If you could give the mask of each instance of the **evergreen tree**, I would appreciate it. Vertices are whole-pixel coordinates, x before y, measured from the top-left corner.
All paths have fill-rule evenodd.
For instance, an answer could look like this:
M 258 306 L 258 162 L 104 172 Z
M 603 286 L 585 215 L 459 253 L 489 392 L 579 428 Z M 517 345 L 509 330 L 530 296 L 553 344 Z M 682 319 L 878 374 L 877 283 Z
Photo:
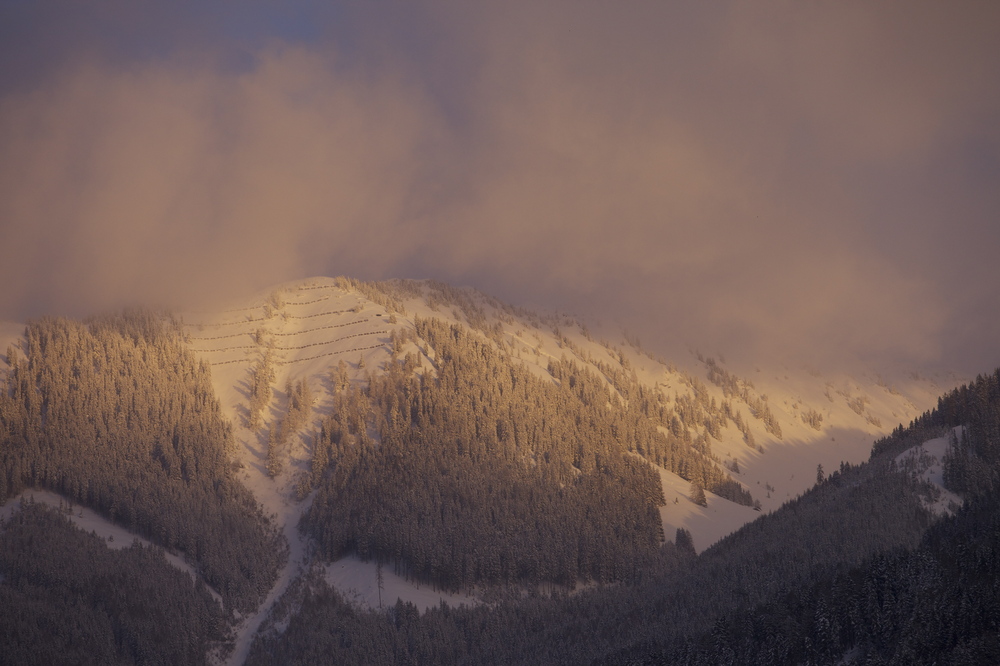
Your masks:
M 696 482 L 692 482 L 690 490 L 690 498 L 692 502 L 701 506 L 707 506 L 707 498 L 701 485 Z
M 676 532 L 675 543 L 678 552 L 685 553 L 692 556 L 696 554 L 693 538 L 690 532 L 684 528 L 678 528 Z

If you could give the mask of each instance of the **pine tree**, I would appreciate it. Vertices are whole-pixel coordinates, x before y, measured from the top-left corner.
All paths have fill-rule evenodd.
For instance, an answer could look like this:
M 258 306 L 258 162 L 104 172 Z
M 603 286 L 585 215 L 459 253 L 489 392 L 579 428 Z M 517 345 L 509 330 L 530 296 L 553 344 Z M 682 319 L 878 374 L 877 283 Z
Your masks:
M 273 350 L 268 346 L 256 367 L 251 370 L 251 389 L 248 426 L 255 430 L 263 425 L 262 412 L 271 401 L 271 385 L 275 377 Z
M 282 439 L 281 424 L 279 423 L 269 430 L 268 437 L 265 467 L 269 476 L 273 478 L 279 475 L 283 468 L 283 462 L 281 458 Z
M 684 528 L 679 528 L 676 530 L 675 545 L 678 551 L 682 553 L 686 553 L 690 555 L 696 555 L 696 551 L 693 542 L 693 538 L 690 532 Z
M 707 499 L 701 484 L 692 481 L 690 493 L 690 500 L 701 506 L 707 506 Z
M 347 365 L 343 359 L 341 359 L 338 364 L 335 372 L 334 373 L 334 383 L 337 391 L 341 391 L 346 390 L 349 385 L 349 378 Z

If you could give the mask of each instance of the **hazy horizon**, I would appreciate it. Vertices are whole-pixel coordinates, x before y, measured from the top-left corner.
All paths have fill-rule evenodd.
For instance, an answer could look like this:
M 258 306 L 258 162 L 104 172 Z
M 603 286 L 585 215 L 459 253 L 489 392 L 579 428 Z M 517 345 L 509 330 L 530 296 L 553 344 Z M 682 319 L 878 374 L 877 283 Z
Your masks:
M 654 351 L 682 343 L 743 356 L 785 356 L 828 364 L 856 358 L 977 373 L 1000 366 L 1000 287 L 993 259 L 1000 245 L 1000 58 L 992 36 L 1000 11 L 994 3 L 685 4 L 511 3 L 486 7 L 455 3 L 349 5 L 338 3 L 241 3 L 238 16 L 220 2 L 0 4 L 0 226 L 6 256 L 0 264 L 0 319 L 18 321 L 45 313 L 80 315 L 137 301 L 189 301 L 205 293 L 247 294 L 275 283 L 316 275 L 347 275 L 361 279 L 430 278 L 471 286 L 515 304 L 556 308 L 622 324 Z

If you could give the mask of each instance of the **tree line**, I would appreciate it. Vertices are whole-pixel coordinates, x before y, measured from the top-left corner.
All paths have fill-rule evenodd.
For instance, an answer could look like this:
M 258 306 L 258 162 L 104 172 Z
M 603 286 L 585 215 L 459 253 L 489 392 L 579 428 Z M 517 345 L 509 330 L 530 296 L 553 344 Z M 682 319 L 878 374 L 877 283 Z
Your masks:
M 135 543 L 121 550 L 111 550 L 102 538 L 79 529 L 56 510 L 41 504 L 24 503 L 0 529 L 0 664 L 30 665 L 79 664 L 207 664 L 208 651 L 230 640 L 223 612 L 203 584 L 168 563 L 159 548 Z
M 418 373 L 415 355 L 392 362 L 384 375 L 370 377 L 365 386 L 348 386 L 336 394 L 334 411 L 315 440 L 313 475 L 319 491 L 302 524 L 328 558 L 335 559 L 349 552 L 392 563 L 400 573 L 450 588 L 464 588 L 478 583 L 533 582 L 550 581 L 571 585 L 578 580 L 622 580 L 656 552 L 662 536 L 657 506 L 663 503 L 658 475 L 644 462 L 629 455 L 615 433 L 604 406 L 587 409 L 568 382 L 559 386 L 540 380 L 518 364 L 512 364 L 488 342 L 461 327 L 418 318 L 415 333 L 433 350 L 435 370 Z
M 266 631 L 257 638 L 248 663 L 308 663 L 319 655 L 335 655 L 338 663 L 365 663 L 371 654 L 388 663 L 491 664 L 826 663 L 994 663 L 999 655 L 997 646 L 1000 552 L 996 485 L 983 484 L 955 517 L 937 522 L 921 503 L 927 484 L 893 463 L 897 453 L 941 433 L 941 428 L 964 424 L 982 464 L 996 447 L 994 414 L 1000 414 L 999 373 L 941 403 L 941 410 L 926 414 L 922 422 L 880 441 L 869 462 L 859 465 L 843 464 L 801 496 L 748 525 L 696 556 L 683 532 L 619 585 L 601 587 L 571 595 L 493 595 L 490 603 L 473 608 L 437 607 L 423 614 L 401 601 L 383 612 L 352 607 L 318 577 L 299 586 L 283 632 Z
M 1000 372 L 996 371 L 939 397 L 938 406 L 876 443 L 872 458 L 884 460 L 935 437 L 950 433 L 951 447 L 945 459 L 944 485 L 964 498 L 965 505 L 929 528 L 915 548 L 898 547 L 879 552 L 853 567 L 832 571 L 763 604 L 739 609 L 720 617 L 712 628 L 678 649 L 644 656 L 643 663 L 697 664 L 733 663 L 760 664 L 988 664 L 1000 662 L 1000 476 Z
M 8 350 L 11 368 L 6 388 L 0 393 L 0 497 L 5 499 L 33 486 L 58 492 L 74 503 L 91 507 L 112 521 L 164 547 L 182 551 L 231 608 L 246 612 L 256 607 L 272 585 L 285 550 L 282 536 L 263 514 L 251 493 L 237 479 L 230 458 L 234 444 L 211 385 L 209 369 L 184 348 L 178 326 L 169 325 L 152 312 L 135 310 L 81 322 L 58 318 L 43 318 L 26 325 L 26 354 Z

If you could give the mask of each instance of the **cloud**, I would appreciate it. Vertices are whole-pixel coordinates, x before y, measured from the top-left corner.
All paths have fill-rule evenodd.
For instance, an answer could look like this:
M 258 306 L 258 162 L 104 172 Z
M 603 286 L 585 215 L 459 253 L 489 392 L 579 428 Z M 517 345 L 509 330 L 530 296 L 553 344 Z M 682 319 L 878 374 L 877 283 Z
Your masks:
M 358 256 L 378 260 L 371 233 L 385 233 L 407 215 L 408 188 L 419 173 L 421 145 L 433 135 L 433 121 L 423 113 L 420 94 L 389 78 L 375 81 L 334 73 L 329 63 L 299 48 L 276 48 L 261 54 L 251 71 L 235 75 L 182 62 L 157 63 L 137 69 L 82 66 L 45 89 L 5 101 L 0 111 L 4 150 L 0 204 L 10 246 L 18 248 L 0 268 L 4 283 L 26 285 L 3 295 L 3 308 L 9 312 L 107 307 L 126 301 L 191 295 L 195 292 L 254 288 L 323 268 L 327 256 L 350 256 L 352 243 Z
M 275 32 L 243 22 L 239 39 L 203 19 L 194 39 L 177 39 L 183 15 L 151 41 L 164 46 L 131 58 L 126 49 L 48 68 L 33 86 L 6 87 L 0 102 L 0 216 L 7 258 L 0 266 L 0 311 L 9 318 L 54 311 L 78 314 L 150 297 L 185 303 L 197 296 L 240 293 L 309 274 L 348 274 L 364 278 L 431 277 L 472 285 L 514 302 L 558 307 L 622 322 L 658 351 L 689 345 L 751 356 L 774 354 L 831 362 L 853 357 L 979 368 L 999 362 L 1000 313 L 992 257 L 1000 244 L 1000 198 L 992 193 L 1000 168 L 1000 70 L 989 33 L 996 11 L 990 4 L 968 4 L 959 12 L 928 5 L 635 5 L 626 10 L 602 3 L 528 3 L 486 7 L 447 4 L 356 9 L 314 17 L 315 29 Z

